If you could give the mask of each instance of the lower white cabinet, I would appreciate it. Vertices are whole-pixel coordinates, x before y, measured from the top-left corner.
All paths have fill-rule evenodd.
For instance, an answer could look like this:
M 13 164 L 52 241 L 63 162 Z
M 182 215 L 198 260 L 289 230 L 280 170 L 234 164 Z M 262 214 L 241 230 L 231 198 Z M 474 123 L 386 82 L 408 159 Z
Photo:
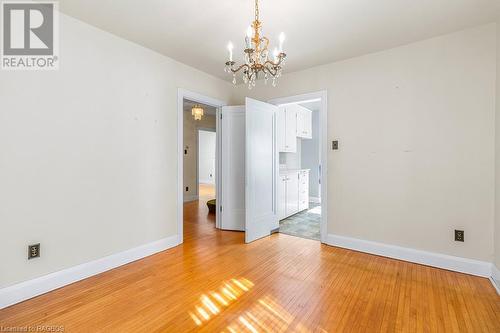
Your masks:
M 299 211 L 299 198 L 298 183 L 299 185 L 298 173 L 289 173 L 286 184 L 286 203 L 285 212 L 286 216 L 293 215 Z
M 278 214 L 279 220 L 284 219 L 301 211 L 309 208 L 309 170 L 299 170 L 297 171 L 288 171 L 280 173 L 278 191 Z
M 279 221 L 285 218 L 286 216 L 286 189 L 287 175 L 285 174 L 281 174 L 279 178 L 278 190 L 277 194 L 277 207 Z
M 300 171 L 299 172 L 299 182 L 298 186 L 299 190 L 299 211 L 306 210 L 304 209 L 309 209 L 309 171 L 307 170 L 302 170 Z

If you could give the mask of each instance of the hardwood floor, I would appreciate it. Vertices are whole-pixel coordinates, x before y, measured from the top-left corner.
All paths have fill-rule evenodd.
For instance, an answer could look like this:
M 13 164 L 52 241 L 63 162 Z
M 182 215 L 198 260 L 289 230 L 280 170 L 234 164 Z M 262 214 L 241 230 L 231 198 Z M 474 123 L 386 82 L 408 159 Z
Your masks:
M 215 332 L 439 332 L 500 332 L 500 298 L 487 279 L 423 266 L 323 245 L 316 241 L 275 233 L 269 238 L 245 245 L 243 233 L 216 231 L 214 217 L 209 215 L 205 203 L 211 191 L 201 191 L 200 201 L 185 204 L 185 244 L 10 307 L 0 311 L 0 328 L 48 325 L 63 326 L 66 332 L 183 332 L 192 331 Z

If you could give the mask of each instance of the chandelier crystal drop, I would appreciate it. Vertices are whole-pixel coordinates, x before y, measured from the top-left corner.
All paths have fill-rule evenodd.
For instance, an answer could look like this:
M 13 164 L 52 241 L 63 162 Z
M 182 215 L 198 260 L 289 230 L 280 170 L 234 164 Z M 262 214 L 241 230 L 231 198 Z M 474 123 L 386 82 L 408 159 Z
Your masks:
M 201 120 L 203 115 L 204 115 L 204 111 L 202 107 L 198 105 L 194 105 L 191 110 L 195 120 Z
M 283 51 L 283 43 L 285 39 L 284 32 L 279 35 L 279 48 L 275 48 L 271 55 L 269 51 L 269 39 L 261 34 L 262 23 L 259 20 L 259 13 L 258 0 L 255 0 L 255 19 L 252 24 L 247 30 L 247 34 L 245 38 L 244 63 L 238 66 L 233 59 L 233 44 L 229 42 L 228 47 L 229 55 L 229 59 L 225 64 L 225 72 L 233 75 L 233 84 L 237 84 L 236 74 L 241 71 L 243 81 L 251 90 L 256 84 L 256 80 L 263 77 L 265 85 L 270 78 L 272 81 L 272 85 L 276 87 L 278 78 L 282 75 L 282 68 L 285 62 L 286 55 Z

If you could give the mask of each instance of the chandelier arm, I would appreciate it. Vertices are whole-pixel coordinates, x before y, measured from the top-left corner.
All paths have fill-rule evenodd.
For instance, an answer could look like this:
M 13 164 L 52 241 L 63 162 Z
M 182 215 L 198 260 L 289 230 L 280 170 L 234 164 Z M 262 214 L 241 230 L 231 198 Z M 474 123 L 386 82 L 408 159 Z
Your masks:
M 241 65 L 236 69 L 231 68 L 230 70 L 234 73 L 235 73 L 239 72 L 242 68 L 247 67 L 247 69 L 250 69 L 250 66 L 247 64 L 243 64 Z
M 270 65 L 276 68 L 279 67 L 280 67 L 281 63 L 282 63 L 282 59 L 280 58 L 278 62 L 275 62 L 268 60 L 263 64 L 264 66 L 269 65 Z
M 277 70 L 274 70 L 273 72 L 273 68 L 275 67 L 264 66 L 264 71 L 266 71 L 274 77 L 277 75 Z

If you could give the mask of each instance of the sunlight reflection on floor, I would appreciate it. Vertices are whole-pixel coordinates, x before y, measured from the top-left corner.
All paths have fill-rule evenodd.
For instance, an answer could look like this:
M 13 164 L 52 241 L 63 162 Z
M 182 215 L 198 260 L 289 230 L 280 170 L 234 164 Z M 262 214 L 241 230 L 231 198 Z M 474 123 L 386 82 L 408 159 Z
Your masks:
M 299 321 L 283 307 L 272 297 L 268 295 L 258 299 L 247 310 L 239 311 L 222 332 L 226 333 L 249 332 L 253 333 L 264 332 L 295 332 L 300 333 L 327 332 L 319 327 L 313 331 Z M 207 323 L 218 315 L 222 315 L 221 319 L 223 319 L 223 311 L 251 289 L 255 285 L 246 278 L 234 279 L 235 278 L 223 282 L 217 291 L 210 291 L 201 295 L 199 301 L 189 313 L 189 315 L 195 324 L 199 327 Z M 232 312 L 227 309 L 226 315 Z
M 218 291 L 211 291 L 207 294 L 202 294 L 200 297 L 200 303 L 196 305 L 194 311 L 188 313 L 197 326 L 201 326 L 203 323 L 208 321 L 216 315 L 220 313 L 221 309 L 228 306 L 240 296 L 251 289 L 254 284 L 250 281 L 244 278 L 236 279 L 232 279 L 223 283 Z
M 308 213 L 317 214 L 317 215 L 321 215 L 321 206 L 319 206 L 321 205 L 317 206 L 309 210 L 308 209 Z
M 300 322 L 295 322 L 295 317 L 288 312 L 285 308 L 281 306 L 270 296 L 265 296 L 259 300 L 235 320 L 230 323 L 223 332 L 228 332 L 232 333 L 241 332 L 250 332 L 254 333 L 261 332 L 290 332 L 307 333 L 314 332 Z M 316 332 L 327 332 L 320 328 L 319 328 L 313 331 Z

